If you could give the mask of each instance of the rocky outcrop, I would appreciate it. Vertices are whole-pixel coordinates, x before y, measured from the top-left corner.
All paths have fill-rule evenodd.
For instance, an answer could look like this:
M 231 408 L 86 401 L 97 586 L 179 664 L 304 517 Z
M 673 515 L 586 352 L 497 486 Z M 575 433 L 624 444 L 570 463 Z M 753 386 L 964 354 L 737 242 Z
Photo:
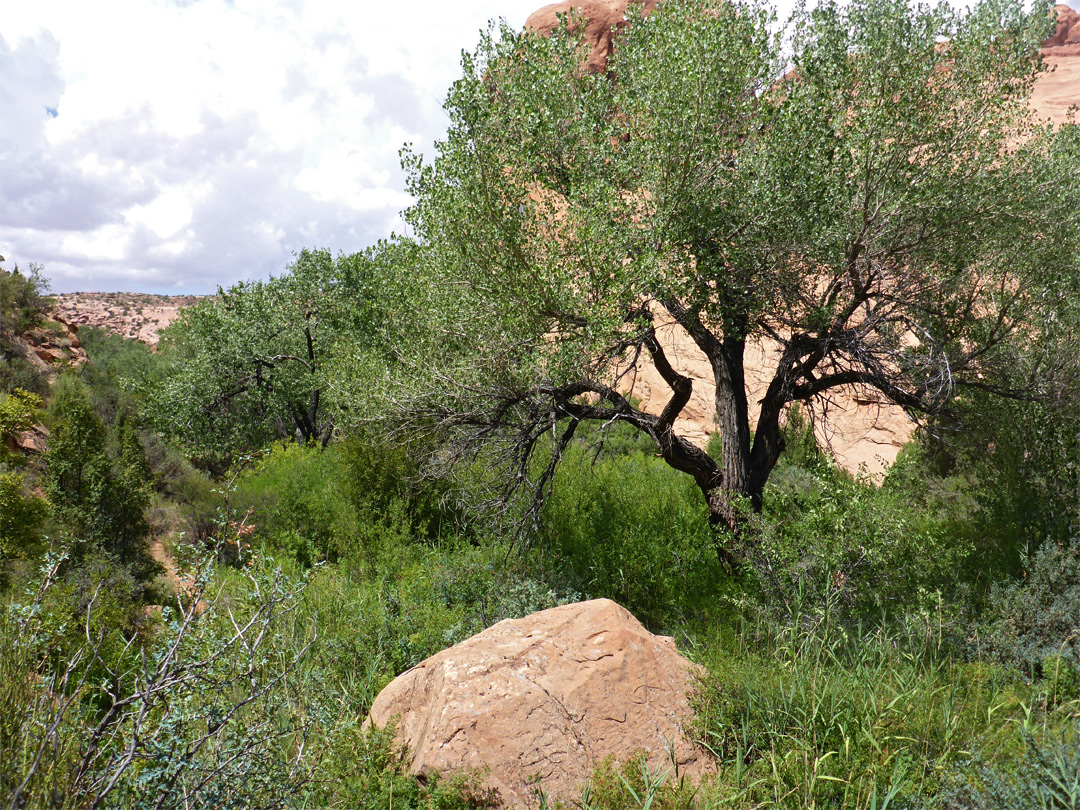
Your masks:
M 603 72 L 613 51 L 614 41 L 620 31 L 628 24 L 627 13 L 631 0 L 582 0 L 578 2 L 560 2 L 545 6 L 532 14 L 526 21 L 525 27 L 545 35 L 561 25 L 560 18 L 576 10 L 585 21 L 584 38 L 590 49 L 586 68 L 591 72 Z M 647 14 L 656 8 L 658 0 L 643 0 L 642 13 Z
M 1041 74 L 1033 90 L 1030 102 L 1037 115 L 1056 124 L 1066 123 L 1069 119 L 1070 110 L 1080 104 L 1080 13 L 1065 5 L 1057 5 L 1053 11 L 1057 18 L 1057 25 L 1054 34 L 1043 42 L 1041 52 L 1048 70 Z
M 695 679 L 696 667 L 676 651 L 673 639 L 651 635 L 629 612 L 608 599 L 555 607 L 518 620 L 505 620 L 475 636 L 424 661 L 389 684 L 374 701 L 368 722 L 381 728 L 395 719 L 398 738 L 407 748 L 411 770 L 416 774 L 486 769 L 486 783 L 497 790 L 504 807 L 532 805 L 536 779 L 550 799 L 569 799 L 607 756 L 624 762 L 638 751 L 647 751 L 651 767 L 678 769 L 680 775 L 699 780 L 712 769 L 711 759 L 686 739 L 681 726 L 691 715 L 687 694 Z
M 37 372 L 51 377 L 64 368 L 77 367 L 87 361 L 87 356 L 80 343 L 77 325 L 70 323 L 57 313 L 51 313 L 40 324 L 13 338 L 12 348 L 24 357 Z
M 1047 119 L 1057 125 L 1069 122 L 1070 110 L 1080 105 L 1080 45 L 1075 45 L 1075 55 L 1047 55 L 1044 49 L 1044 60 L 1049 70 L 1041 74 L 1033 90 L 1030 103 L 1039 119 Z
M 1057 17 L 1057 23 L 1054 33 L 1042 43 L 1042 51 L 1044 56 L 1080 56 L 1080 13 L 1063 4 L 1057 4 L 1051 12 Z
M 177 318 L 184 307 L 195 305 L 206 296 L 173 296 L 131 293 L 70 293 L 56 296 L 56 310 L 59 316 L 76 325 L 87 325 L 99 327 L 125 338 L 134 339 L 155 347 L 159 339 L 159 332 Z

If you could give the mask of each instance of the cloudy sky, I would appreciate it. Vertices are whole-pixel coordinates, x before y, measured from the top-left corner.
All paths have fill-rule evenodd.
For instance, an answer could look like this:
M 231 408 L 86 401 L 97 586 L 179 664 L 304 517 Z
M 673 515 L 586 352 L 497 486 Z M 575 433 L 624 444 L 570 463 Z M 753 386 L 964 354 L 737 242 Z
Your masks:
M 460 50 L 474 47 L 489 19 L 502 17 L 518 28 L 542 0 L 375 1 L 289 0 L 141 0 L 4 2 L 0 42 L 0 251 L 7 267 L 41 262 L 57 293 L 76 290 L 206 292 L 235 281 L 280 272 L 298 249 L 310 245 L 351 252 L 401 229 L 398 213 L 408 202 L 396 153 L 406 141 L 427 152 L 446 126 L 440 103 L 457 73 Z
M 517 29 L 545 0 L 111 0 L 99 4 L 78 0 L 3 0 L 3 26 L 0 32 L 0 251 L 7 267 L 40 262 L 56 291 L 213 292 L 217 286 L 280 272 L 303 246 L 353 252 L 403 227 L 397 213 L 409 203 L 396 153 L 406 141 L 430 155 L 430 143 L 446 129 L 440 102 L 457 73 L 460 50 L 474 47 L 488 20 L 501 17 Z

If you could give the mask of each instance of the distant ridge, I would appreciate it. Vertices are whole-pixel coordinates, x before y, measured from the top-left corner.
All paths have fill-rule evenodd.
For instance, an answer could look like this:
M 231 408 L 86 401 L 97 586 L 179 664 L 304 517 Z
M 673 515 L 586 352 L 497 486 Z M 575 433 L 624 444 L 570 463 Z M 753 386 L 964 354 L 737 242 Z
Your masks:
M 183 308 L 194 305 L 213 296 L 197 295 L 163 295 L 136 293 L 75 292 L 56 295 L 56 312 L 65 322 L 79 326 L 93 326 L 100 327 L 122 337 L 138 340 L 152 347 L 156 346 L 159 340 L 159 332 L 176 319 Z

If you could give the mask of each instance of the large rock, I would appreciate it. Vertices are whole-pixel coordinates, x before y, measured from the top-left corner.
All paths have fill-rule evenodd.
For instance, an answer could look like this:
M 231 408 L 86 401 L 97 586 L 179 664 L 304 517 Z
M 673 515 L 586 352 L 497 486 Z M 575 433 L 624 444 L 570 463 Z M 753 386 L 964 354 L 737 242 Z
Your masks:
M 1056 5 L 1053 11 L 1057 18 L 1055 33 L 1042 43 L 1042 54 L 1049 70 L 1041 74 L 1033 89 L 1031 104 L 1040 118 L 1049 120 L 1056 124 L 1067 123 L 1070 119 L 1070 111 L 1080 104 L 1080 13 L 1065 5 Z
M 559 17 L 576 10 L 585 21 L 584 39 L 591 50 L 586 64 L 590 72 L 602 72 L 606 70 L 607 62 L 612 53 L 615 38 L 628 21 L 626 15 L 631 0 L 580 0 L 576 2 L 564 0 L 544 7 L 533 13 L 526 21 L 525 27 L 546 35 L 562 24 Z M 648 13 L 655 9 L 659 0 L 643 0 L 641 13 Z
M 424 661 L 389 684 L 375 700 L 368 722 L 382 728 L 396 717 L 398 738 L 409 749 L 413 774 L 488 768 L 487 784 L 496 788 L 506 807 L 532 805 L 535 777 L 550 798 L 570 798 L 606 756 L 625 762 L 635 751 L 646 750 L 652 767 L 678 767 L 680 774 L 698 780 L 711 769 L 711 760 L 685 738 L 681 726 L 691 715 L 687 692 L 692 688 L 697 668 L 678 653 L 671 638 L 651 635 L 630 613 L 610 600 L 602 599 L 552 608 L 518 620 L 505 620 L 475 636 Z
M 1063 4 L 1057 4 L 1051 12 L 1056 16 L 1057 22 L 1054 33 L 1042 43 L 1044 55 L 1068 55 L 1075 56 L 1080 54 L 1080 13 Z

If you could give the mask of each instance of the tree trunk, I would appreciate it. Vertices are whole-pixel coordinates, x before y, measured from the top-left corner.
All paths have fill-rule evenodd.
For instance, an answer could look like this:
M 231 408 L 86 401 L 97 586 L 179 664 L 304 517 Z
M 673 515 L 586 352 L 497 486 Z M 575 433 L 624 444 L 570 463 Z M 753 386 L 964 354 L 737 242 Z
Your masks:
M 740 337 L 730 336 L 720 343 L 719 350 L 710 359 L 716 385 L 715 399 L 716 419 L 722 442 L 720 463 L 723 481 L 718 489 L 706 493 L 710 510 L 710 518 L 713 523 L 722 522 L 734 531 L 736 527 L 734 500 L 747 495 L 747 486 L 750 475 L 750 434 L 743 362 L 746 342 Z
M 704 489 L 711 526 L 725 528 L 737 539 L 744 539 L 746 514 L 743 502 L 746 498 L 755 512 L 761 512 L 763 488 L 785 445 L 779 429 L 779 418 L 784 402 L 782 388 L 774 382 L 763 400 L 753 444 L 751 444 L 749 414 L 744 367 L 745 342 L 738 330 L 721 341 L 721 350 L 710 358 L 716 384 L 716 418 L 722 441 L 720 464 L 722 475 L 719 485 Z M 739 555 L 731 549 L 724 548 L 717 537 L 717 550 L 722 563 L 730 567 L 737 567 Z

